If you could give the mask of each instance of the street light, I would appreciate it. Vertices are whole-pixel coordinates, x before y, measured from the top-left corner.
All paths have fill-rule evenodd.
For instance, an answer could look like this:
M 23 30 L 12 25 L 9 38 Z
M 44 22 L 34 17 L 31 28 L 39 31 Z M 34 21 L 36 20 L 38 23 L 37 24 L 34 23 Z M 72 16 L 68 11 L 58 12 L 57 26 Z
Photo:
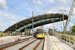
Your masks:
M 67 11 L 64 9 L 59 9 L 59 11 L 62 11 L 62 15 L 63 21 L 63 31 L 65 35 L 64 26 L 64 11 Z

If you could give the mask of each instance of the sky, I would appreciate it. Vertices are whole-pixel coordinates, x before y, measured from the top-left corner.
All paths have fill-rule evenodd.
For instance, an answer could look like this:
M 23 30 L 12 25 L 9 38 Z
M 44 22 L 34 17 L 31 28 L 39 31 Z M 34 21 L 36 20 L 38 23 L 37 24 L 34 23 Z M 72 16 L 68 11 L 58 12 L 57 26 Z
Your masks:
M 68 15 L 73 2 L 73 0 L 0 0 L 0 31 L 3 31 L 9 27 L 17 22 L 18 22 L 27 18 L 33 17 L 32 16 L 32 11 L 34 11 L 34 16 L 45 14 L 56 13 L 61 13 L 62 14 L 61 10 L 60 12 L 59 9 L 63 9 L 67 11 L 64 11 L 64 14 Z M 69 31 L 69 27 L 75 25 L 72 23 L 75 23 L 74 20 L 75 22 L 74 18 L 75 20 L 75 8 L 74 8 L 70 21 L 67 28 L 67 31 Z M 63 21 L 55 23 L 54 22 L 54 27 L 58 30 L 56 31 L 60 31 L 60 28 L 62 30 L 64 29 L 59 27 L 62 26 L 63 28 Z M 43 25 L 43 29 L 44 27 L 46 31 L 47 30 L 50 28 L 53 28 L 53 23 L 49 24 Z M 66 21 L 65 22 L 66 24 Z

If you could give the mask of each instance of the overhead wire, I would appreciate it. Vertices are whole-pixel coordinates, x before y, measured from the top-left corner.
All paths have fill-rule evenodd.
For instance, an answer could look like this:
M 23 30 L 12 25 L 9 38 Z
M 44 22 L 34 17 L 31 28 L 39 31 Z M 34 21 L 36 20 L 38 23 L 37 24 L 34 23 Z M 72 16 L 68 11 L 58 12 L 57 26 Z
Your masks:
M 52 2 L 46 6 L 41 10 L 36 14 L 38 14 L 42 12 L 43 11 L 45 11 L 43 10 L 52 5 Z
M 24 15 L 12 6 L 8 3 L 6 4 L 15 10 L 20 14 L 22 15 L 21 18 L 22 16 L 26 17 L 28 17 Z M 7 9 L 10 11 L 16 15 L 18 15 L 12 11 L 13 10 Z
M 38 12 L 35 6 L 32 1 L 33 0 L 30 0 L 33 6 L 36 11 L 37 12 Z
M 23 14 L 13 7 L 9 4 L 8 3 L 6 4 L 15 10 L 20 14 L 23 16 L 25 16 Z
M 34 9 L 30 3 L 29 0 L 27 0 L 27 1 L 32 9 L 33 11 Z
M 8 9 L 8 10 L 19 17 L 20 17 L 20 16 L 13 12 L 12 10 Z M 0 6 L 3 6 L 1 3 Z M 22 18 L 23 17 L 21 17 L 21 18 Z
M 47 10 L 54 8 L 54 9 L 52 10 L 54 11 L 59 8 L 57 6 L 56 8 L 52 7 L 52 6 L 56 5 L 54 6 L 58 5 L 54 3 L 55 4 L 53 4 L 46 9 Z M 57 2 L 56 1 L 56 3 L 57 3 Z M 59 6 L 60 6 L 60 5 L 59 4 Z M 44 10 L 44 12 L 45 12 L 45 11 Z

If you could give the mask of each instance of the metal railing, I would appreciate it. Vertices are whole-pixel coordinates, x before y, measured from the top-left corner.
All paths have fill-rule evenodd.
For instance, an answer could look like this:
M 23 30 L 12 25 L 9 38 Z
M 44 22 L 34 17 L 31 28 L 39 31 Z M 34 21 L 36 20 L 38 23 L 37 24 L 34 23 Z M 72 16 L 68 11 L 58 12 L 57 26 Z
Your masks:
M 61 34 L 56 32 L 55 35 L 55 36 L 61 40 L 64 40 L 65 42 L 69 42 L 69 44 L 73 44 L 75 49 L 75 36 L 73 36 L 65 34 Z
M 51 39 L 48 33 L 47 32 L 47 36 L 49 44 L 49 50 L 53 50 L 53 44 Z

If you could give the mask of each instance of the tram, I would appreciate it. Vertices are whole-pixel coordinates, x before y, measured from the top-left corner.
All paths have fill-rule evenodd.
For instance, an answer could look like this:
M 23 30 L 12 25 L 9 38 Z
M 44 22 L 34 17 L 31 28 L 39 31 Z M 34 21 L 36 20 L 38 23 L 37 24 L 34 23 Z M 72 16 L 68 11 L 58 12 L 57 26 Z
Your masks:
M 37 28 L 37 31 L 36 38 L 44 38 L 44 28 Z
M 54 30 L 50 29 L 49 28 L 48 32 L 51 36 L 52 35 L 52 31 Z

